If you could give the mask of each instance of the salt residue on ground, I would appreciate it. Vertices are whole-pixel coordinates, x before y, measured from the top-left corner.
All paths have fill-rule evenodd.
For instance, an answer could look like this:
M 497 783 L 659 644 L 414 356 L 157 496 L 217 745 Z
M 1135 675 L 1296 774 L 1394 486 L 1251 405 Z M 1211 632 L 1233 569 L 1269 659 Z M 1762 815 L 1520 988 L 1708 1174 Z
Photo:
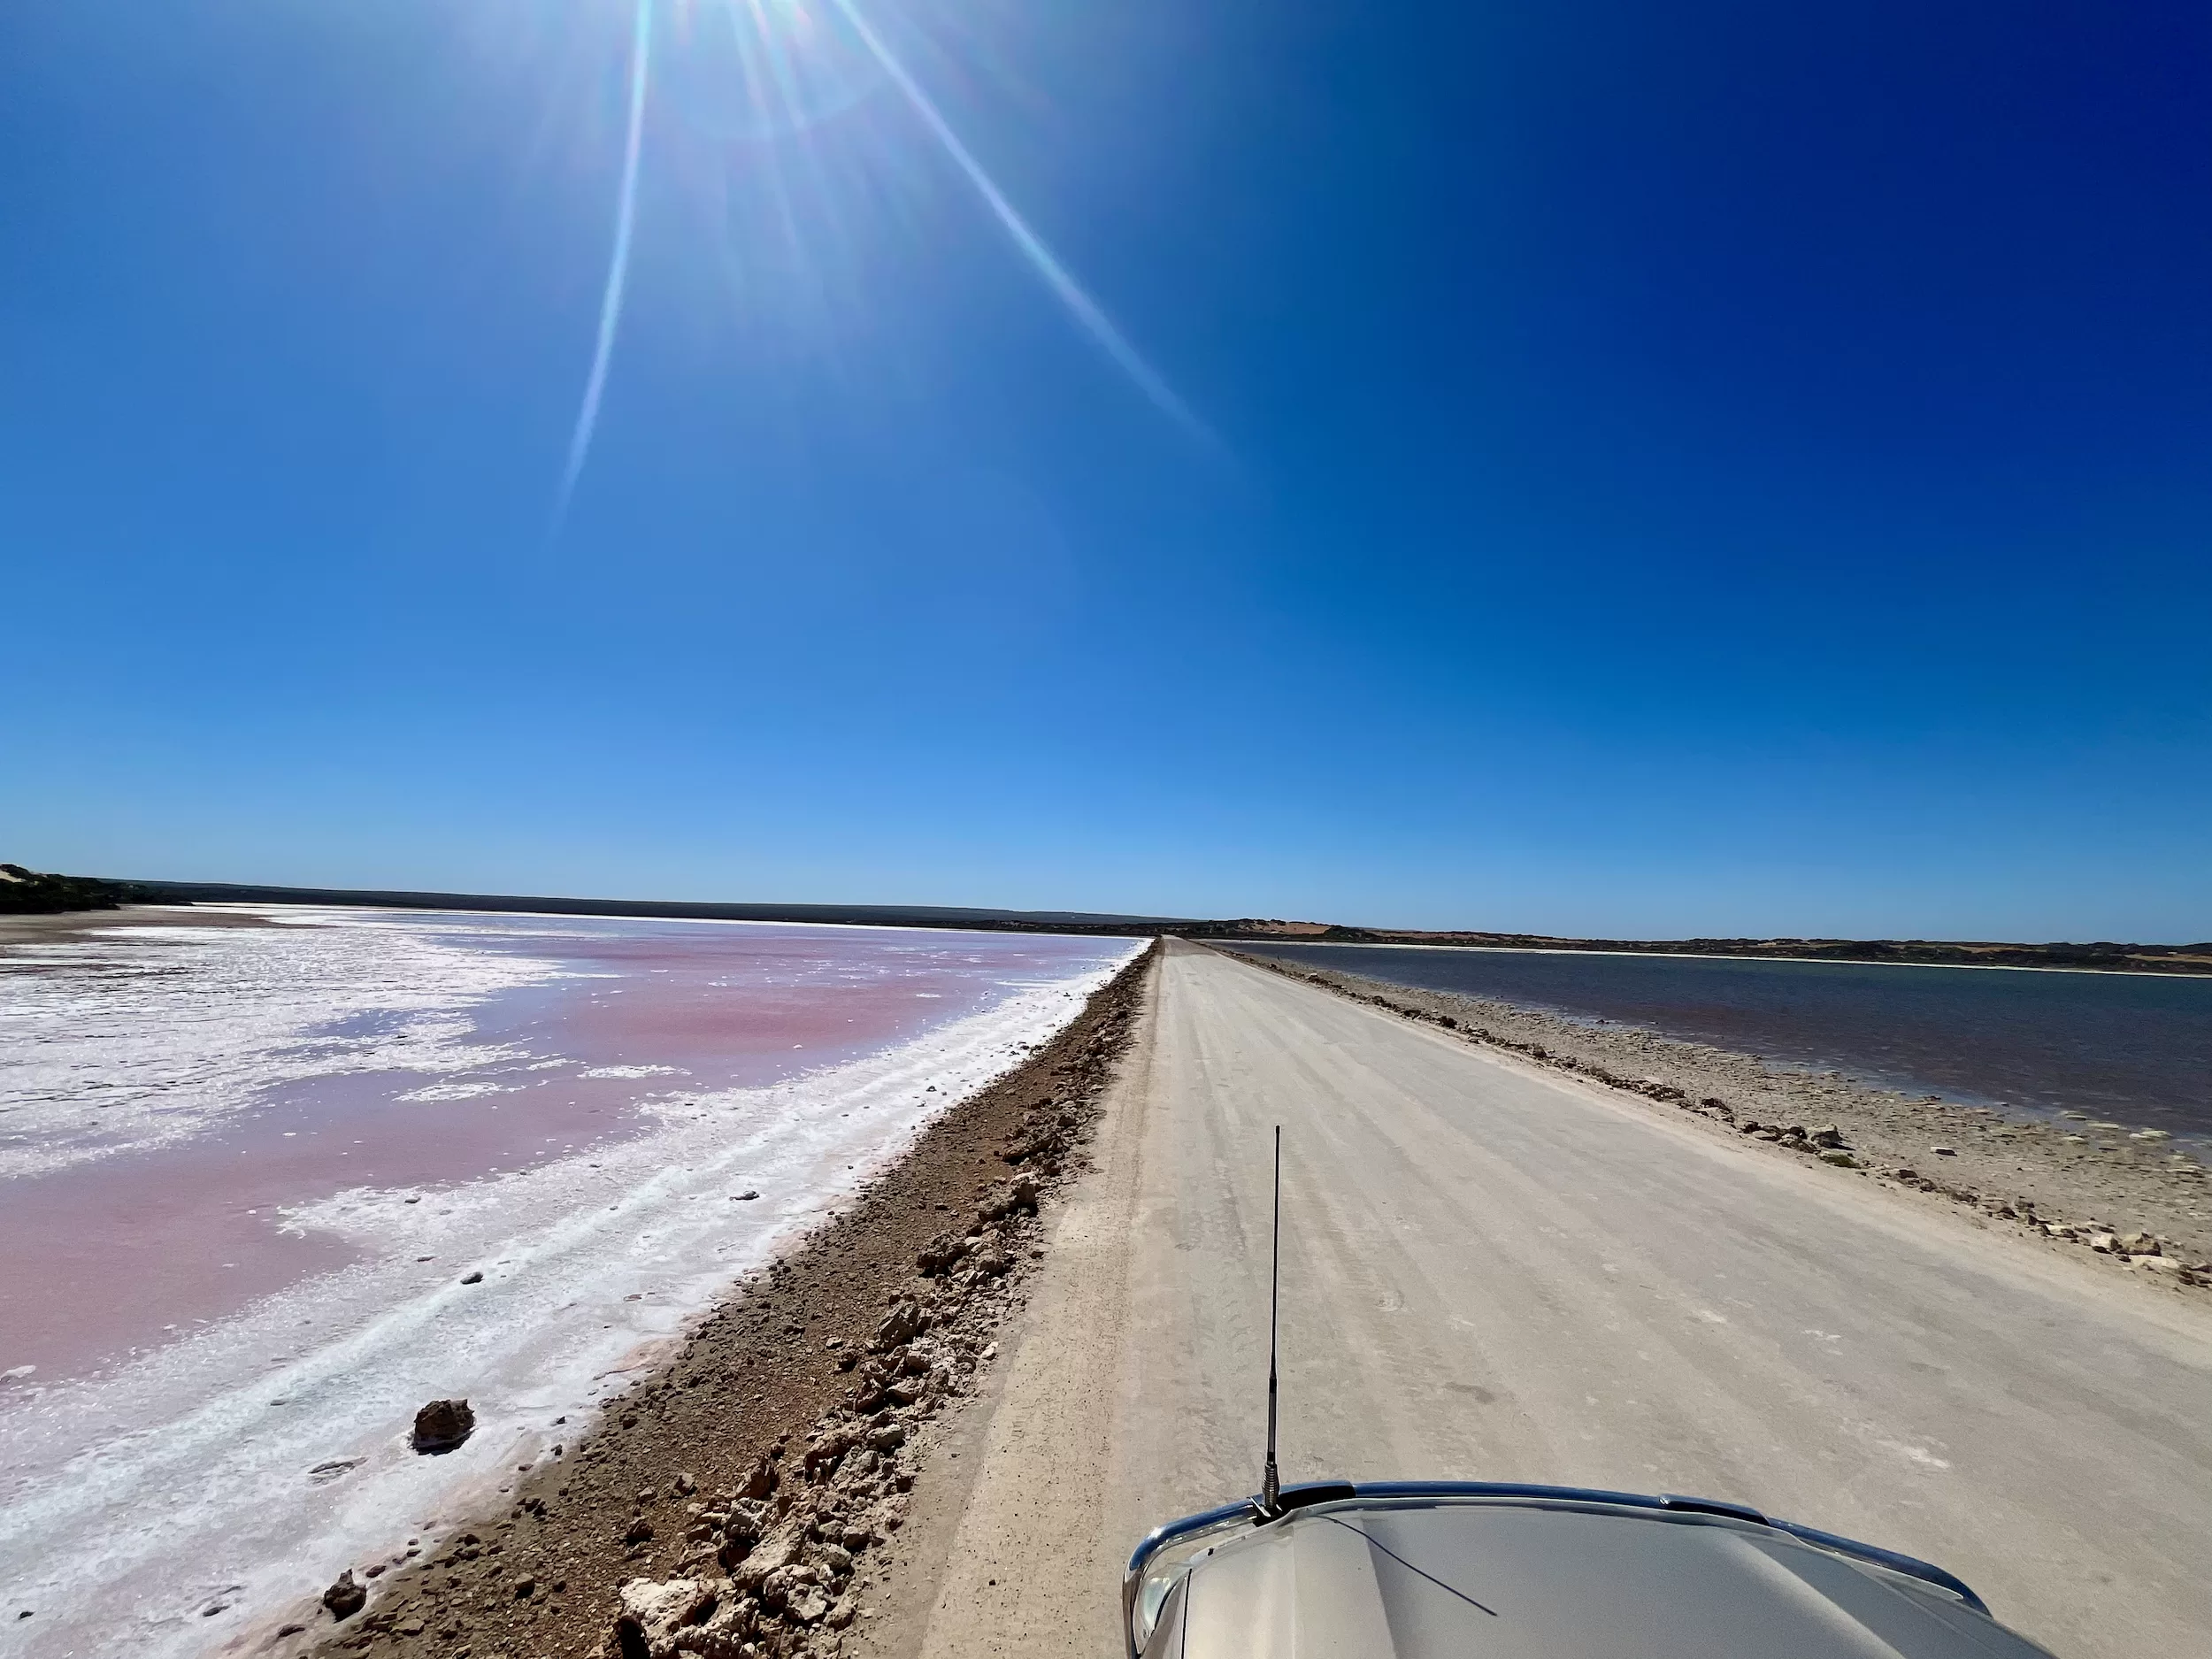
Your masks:
M 353 1188 L 288 1215 L 288 1225 L 329 1231 L 363 1248 L 371 1259 L 266 1298 L 238 1316 L 105 1376 L 21 1394 L 0 1420 L 0 1555 L 12 1596 L 35 1618 L 0 1626 L 14 1651 L 185 1655 L 211 1648 L 326 1563 L 387 1553 L 434 1517 L 482 1502 L 585 1423 L 591 1407 L 680 1333 L 687 1318 L 894 1156 L 940 1110 L 1003 1073 L 1063 1025 L 1138 947 L 1104 946 L 1105 967 L 1017 990 L 999 1004 L 889 1051 L 773 1087 L 665 1094 L 650 1105 L 650 1131 L 523 1171 L 429 1193 Z M 405 1437 L 416 1405 L 443 1394 L 470 1397 L 480 1427 L 466 1447 L 442 1458 L 414 1455 Z
M 176 926 L 142 926 L 14 945 L 0 967 L 0 1179 L 41 1173 L 99 1157 L 178 1143 L 205 1133 L 230 1115 L 254 1109 L 272 1087 L 305 1079 L 390 1071 L 450 1075 L 530 1056 L 519 1048 L 475 1041 L 467 1006 L 490 995 L 565 977 L 557 963 L 449 945 L 417 929 L 365 925 L 343 913 L 304 910 L 253 912 L 294 926 L 212 930 L 181 910 Z

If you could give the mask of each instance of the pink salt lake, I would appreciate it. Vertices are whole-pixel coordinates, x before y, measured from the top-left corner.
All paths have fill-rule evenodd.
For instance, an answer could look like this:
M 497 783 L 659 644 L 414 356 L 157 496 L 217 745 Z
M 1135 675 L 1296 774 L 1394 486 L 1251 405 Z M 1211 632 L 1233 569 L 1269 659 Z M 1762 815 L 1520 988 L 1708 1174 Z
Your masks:
M 761 1087 L 894 1048 L 935 1026 L 987 1009 L 1012 987 L 1059 979 L 1126 954 L 1121 941 L 901 930 L 427 913 L 292 911 L 265 928 L 202 927 L 180 910 L 176 928 L 90 931 L 65 943 L 0 951 L 0 1002 L 16 1018 L 0 1027 L 0 1169 L 11 1174 L 0 1215 L 0 1371 L 31 1364 L 40 1384 L 92 1371 L 211 1325 L 262 1295 L 357 1259 L 360 1245 L 288 1222 L 288 1213 L 353 1187 L 436 1190 L 580 1154 L 648 1130 L 647 1106 L 673 1094 Z M 115 1021 L 135 1022 L 133 1055 L 102 1054 L 102 1039 Z M 163 1032 L 177 1033 L 173 1078 L 163 1078 Z M 164 1082 L 193 1099 L 165 1102 Z
M 322 1586 L 495 1501 L 520 1468 L 553 1457 L 733 1279 L 759 1268 L 907 1145 L 938 1112 L 1016 1064 L 1138 948 L 1128 941 L 895 930 L 323 910 L 132 916 L 126 926 L 0 933 L 0 1562 L 10 1650 L 35 1659 L 120 1650 L 159 1659 L 256 1649 L 286 1624 L 311 1621 Z M 416 1455 L 407 1429 L 423 1400 L 468 1396 L 477 1432 L 448 1455 Z

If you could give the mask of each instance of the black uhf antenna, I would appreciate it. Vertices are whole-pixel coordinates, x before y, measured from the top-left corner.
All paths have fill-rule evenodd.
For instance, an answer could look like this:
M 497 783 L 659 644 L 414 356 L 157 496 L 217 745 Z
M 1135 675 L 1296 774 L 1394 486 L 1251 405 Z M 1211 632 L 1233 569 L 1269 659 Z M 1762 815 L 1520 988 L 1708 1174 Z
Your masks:
M 1279 1511 L 1279 1484 L 1277 1459 L 1278 1382 L 1277 1363 L 1277 1333 L 1279 1279 L 1281 1126 L 1274 1127 L 1272 1230 L 1271 1261 L 1270 1347 L 1267 1398 L 1266 1440 L 1260 1506 L 1263 1514 L 1271 1517 Z

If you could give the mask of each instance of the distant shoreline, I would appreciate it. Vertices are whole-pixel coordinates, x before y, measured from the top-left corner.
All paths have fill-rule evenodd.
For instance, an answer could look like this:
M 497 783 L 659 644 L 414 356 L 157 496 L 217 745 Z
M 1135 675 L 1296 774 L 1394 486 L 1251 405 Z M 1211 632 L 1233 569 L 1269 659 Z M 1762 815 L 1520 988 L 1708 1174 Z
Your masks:
M 1375 946 L 1394 948 L 1810 962 L 1865 963 L 1882 965 L 2008 967 L 2192 977 L 2212 974 L 2212 941 L 2181 944 L 2145 944 L 2107 941 L 2042 942 L 1779 937 L 1643 941 L 1494 933 L 1478 930 L 1402 930 L 1243 918 L 1200 925 L 1185 936 L 1213 942 Z
M 1209 942 L 1353 945 L 1395 949 L 1983 968 L 2190 978 L 2212 976 L 2212 941 L 2178 944 L 1786 938 L 1643 941 L 1494 933 L 1479 930 L 1400 930 L 1276 918 L 1204 918 L 959 906 L 726 902 L 585 898 L 143 879 L 39 877 L 110 893 L 121 902 L 317 905 L 680 920 L 749 921 L 1143 938 L 1167 935 Z
M 1751 962 L 1852 967 L 1955 969 L 1967 971 L 2089 974 L 2126 978 L 2162 977 L 2195 979 L 2212 974 L 2212 968 L 2120 968 L 2077 965 L 1961 962 L 1888 957 L 1818 956 L 1589 946 L 1457 945 L 1377 941 L 1354 941 L 1266 936 L 1258 938 L 1221 939 L 1215 943 L 1312 945 L 1339 949 L 1412 949 L 1454 953 L 1617 956 L 1642 959 Z
M 1183 918 L 1122 916 L 1085 912 L 1033 911 L 941 906 L 741 903 L 495 895 L 385 889 L 351 889 L 135 879 L 127 885 L 152 902 L 313 905 L 658 919 L 778 922 L 1141 937 L 1204 925 Z

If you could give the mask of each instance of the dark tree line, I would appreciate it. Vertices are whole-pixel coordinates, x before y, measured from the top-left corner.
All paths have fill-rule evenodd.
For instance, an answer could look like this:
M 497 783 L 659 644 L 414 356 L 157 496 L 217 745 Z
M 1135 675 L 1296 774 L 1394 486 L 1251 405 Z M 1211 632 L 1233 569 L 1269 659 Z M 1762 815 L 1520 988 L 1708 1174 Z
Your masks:
M 13 864 L 0 863 L 0 914 L 37 914 L 115 909 L 127 902 L 145 902 L 152 896 L 129 885 L 90 878 L 37 872 Z

